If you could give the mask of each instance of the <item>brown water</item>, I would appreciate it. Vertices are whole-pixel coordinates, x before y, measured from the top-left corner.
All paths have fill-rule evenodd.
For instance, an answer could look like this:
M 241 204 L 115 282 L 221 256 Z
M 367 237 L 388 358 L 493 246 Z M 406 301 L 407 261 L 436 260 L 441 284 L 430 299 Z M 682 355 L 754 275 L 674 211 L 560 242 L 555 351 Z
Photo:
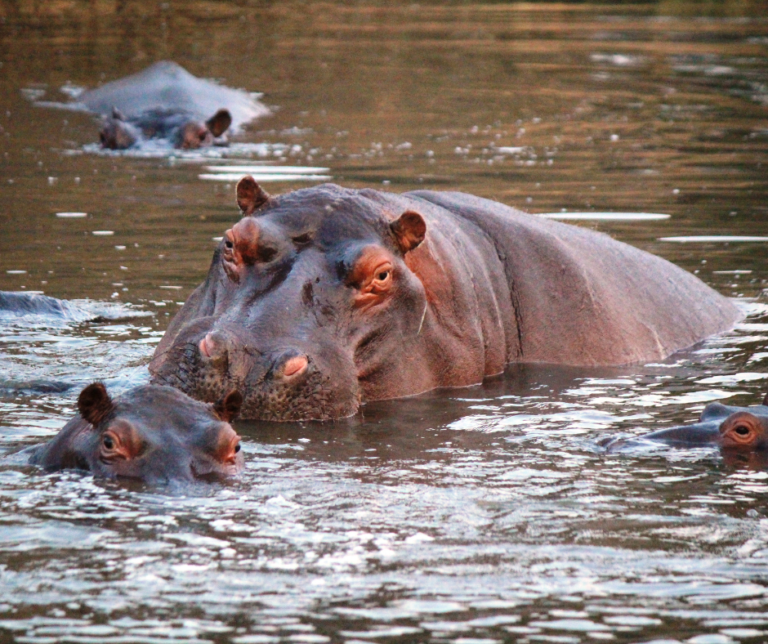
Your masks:
M 661 241 L 680 236 L 768 236 L 768 24 L 763 3 L 708 5 L 705 17 L 689 5 L 469 4 L 140 3 L 5 2 L 0 7 L 0 290 L 29 290 L 152 313 L 150 317 L 96 324 L 0 321 L 0 448 L 6 456 L 0 465 L 0 641 L 37 642 L 496 642 L 688 641 L 692 644 L 768 641 L 768 472 L 762 464 L 727 463 L 711 450 L 672 450 L 605 456 L 598 439 L 623 432 L 637 434 L 694 419 L 708 400 L 755 405 L 768 388 L 768 242 Z M 147 380 L 145 366 L 170 317 L 205 275 L 216 238 L 237 218 L 231 182 L 200 179 L 209 166 L 258 164 L 322 167 L 341 185 L 399 191 L 417 188 L 459 189 L 539 213 L 592 211 L 670 214 L 661 220 L 580 222 L 674 261 L 740 302 L 750 316 L 738 329 L 658 364 L 599 371 L 520 367 L 484 386 L 365 406 L 363 416 L 332 424 L 239 424 L 248 463 L 244 477 L 233 484 L 166 489 L 100 481 L 75 473 L 44 475 L 11 454 L 56 433 L 71 413 L 78 386 L 100 377 L 117 391 Z M 155 156 L 98 153 L 96 121 L 88 114 L 34 107 L 30 99 L 65 101 L 62 86 L 91 87 L 170 58 L 197 75 L 262 93 L 273 114 L 252 125 L 228 151 Z M 44 379 L 77 385 L 65 393 L 25 394 L 3 384 Z M 274 193 L 312 184 L 308 181 L 264 183 Z M 74 210 L 86 218 L 56 217 Z

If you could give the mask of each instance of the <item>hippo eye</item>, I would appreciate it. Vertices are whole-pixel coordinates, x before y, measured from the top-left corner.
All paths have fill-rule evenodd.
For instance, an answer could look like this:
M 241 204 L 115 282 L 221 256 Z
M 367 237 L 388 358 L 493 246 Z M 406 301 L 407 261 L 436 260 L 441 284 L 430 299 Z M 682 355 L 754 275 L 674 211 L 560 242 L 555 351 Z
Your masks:
M 237 453 L 241 450 L 241 446 L 239 442 L 238 442 L 234 449 L 235 453 Z
M 115 443 L 114 445 L 114 441 L 112 437 L 108 435 L 107 435 L 103 437 L 102 443 L 105 448 L 109 450 L 110 450 L 114 449 Z
M 233 249 L 234 245 L 232 241 L 228 239 L 225 242 L 225 247 L 230 250 Z
M 750 429 L 747 427 L 743 425 L 739 425 L 735 427 L 733 431 L 738 434 L 742 436 L 746 436 L 750 433 Z
M 388 278 L 389 274 L 389 271 L 381 271 L 376 276 L 379 281 L 384 281 Z

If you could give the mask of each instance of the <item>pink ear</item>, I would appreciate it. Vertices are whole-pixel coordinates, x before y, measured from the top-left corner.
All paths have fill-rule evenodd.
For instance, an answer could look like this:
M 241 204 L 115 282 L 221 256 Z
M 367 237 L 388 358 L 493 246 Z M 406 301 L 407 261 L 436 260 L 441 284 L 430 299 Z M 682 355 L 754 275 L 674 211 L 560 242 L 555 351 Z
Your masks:
M 420 245 L 425 238 L 426 232 L 426 224 L 422 216 L 418 213 L 414 211 L 406 211 L 395 221 L 390 224 L 390 228 L 400 249 L 404 254 L 414 249 Z
M 243 401 L 242 394 L 236 390 L 232 390 L 218 401 L 214 405 L 213 409 L 217 416 L 224 422 L 230 422 L 236 418 L 240 411 Z
M 114 407 L 113 403 L 103 383 L 98 382 L 89 385 L 83 389 L 78 398 L 78 409 L 83 419 L 95 426 L 102 422 L 112 411 Z
M 270 195 L 249 175 L 242 178 L 237 184 L 236 191 L 237 204 L 245 216 L 251 215 L 253 212 L 265 204 L 270 200 Z

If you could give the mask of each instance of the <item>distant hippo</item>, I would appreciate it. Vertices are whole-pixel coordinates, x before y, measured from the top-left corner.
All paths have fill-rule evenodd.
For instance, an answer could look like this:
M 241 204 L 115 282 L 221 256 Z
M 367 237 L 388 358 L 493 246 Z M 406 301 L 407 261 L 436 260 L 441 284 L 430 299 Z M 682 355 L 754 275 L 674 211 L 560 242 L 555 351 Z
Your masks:
M 57 318 L 79 321 L 92 317 L 71 303 L 37 293 L 0 291 L 0 317 L 34 315 L 51 316 Z
M 204 122 L 198 120 L 186 112 L 157 110 L 144 113 L 129 119 L 114 107 L 112 115 L 104 120 L 100 134 L 100 142 L 103 148 L 114 149 L 126 149 L 137 146 L 147 139 L 163 139 L 168 141 L 177 149 L 194 149 L 211 146 L 218 142 L 225 143 L 221 138 L 229 127 L 232 119 L 228 110 L 220 109 L 211 118 Z
M 77 105 L 94 113 L 102 115 L 104 122 L 100 136 L 102 147 L 113 149 L 126 149 L 152 138 L 167 140 L 177 148 L 194 148 L 214 144 L 230 127 L 236 132 L 243 124 L 270 113 L 267 108 L 246 91 L 228 88 L 212 82 L 197 78 L 175 63 L 168 61 L 161 61 L 138 73 L 106 84 L 96 89 L 84 92 L 77 99 Z
M 196 289 L 171 323 L 149 366 L 154 383 L 172 385 L 196 398 L 211 402 L 233 387 L 244 394 L 243 416 L 273 420 L 330 419 L 354 415 L 362 402 L 408 396 L 439 387 L 469 386 L 501 372 L 511 362 L 539 362 L 572 365 L 617 365 L 659 359 L 732 326 L 741 316 L 736 306 L 695 277 L 664 260 L 593 231 L 532 216 L 498 203 L 460 193 L 419 191 L 400 195 L 322 185 L 271 198 L 250 176 L 237 185 L 237 200 L 244 217 L 225 234 L 214 256 L 206 281 Z
M 229 423 L 239 412 L 243 397 L 234 390 L 213 405 L 201 403 L 172 388 L 152 385 L 136 387 L 112 401 L 103 384 L 95 383 L 84 388 L 78 398 L 79 416 L 71 419 L 54 439 L 34 449 L 29 463 L 40 465 L 48 470 L 75 469 L 88 470 L 97 476 L 110 478 L 125 477 L 151 482 L 160 482 L 237 475 L 243 468 L 240 439 Z
M 768 394 L 760 405 L 748 407 L 727 406 L 717 402 L 707 405 L 702 413 L 698 423 L 692 425 L 678 426 L 657 431 L 634 438 L 624 438 L 612 439 L 602 444 L 609 453 L 625 451 L 645 445 L 649 442 L 663 443 L 672 447 L 691 448 L 711 446 L 718 446 L 724 452 L 764 452 L 768 456 Z

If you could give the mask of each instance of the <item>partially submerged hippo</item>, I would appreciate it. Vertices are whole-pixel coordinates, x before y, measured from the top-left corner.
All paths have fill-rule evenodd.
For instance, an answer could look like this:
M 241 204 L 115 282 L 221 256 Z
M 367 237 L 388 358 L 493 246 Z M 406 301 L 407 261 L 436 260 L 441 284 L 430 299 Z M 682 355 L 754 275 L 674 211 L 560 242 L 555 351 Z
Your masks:
M 70 420 L 54 439 L 33 449 L 30 463 L 39 465 L 48 470 L 73 469 L 90 470 L 94 475 L 111 478 L 124 477 L 155 482 L 229 476 L 239 473 L 243 466 L 239 437 L 229 423 L 239 412 L 243 397 L 234 390 L 212 406 L 193 400 L 174 388 L 152 385 L 137 387 L 112 400 L 101 382 L 84 387 L 78 398 L 79 416 Z
M 160 61 L 142 71 L 83 93 L 78 97 L 77 102 L 91 112 L 102 115 L 104 122 L 100 137 L 103 147 L 114 149 L 126 149 L 150 138 L 166 139 L 178 148 L 194 148 L 213 144 L 229 128 L 236 132 L 243 124 L 270 113 L 267 108 L 246 91 L 233 89 L 193 76 L 177 64 L 169 61 Z
M 104 120 L 99 136 L 102 147 L 110 149 L 127 149 L 139 145 L 147 139 L 163 139 L 168 141 L 177 149 L 195 149 L 225 142 L 221 138 L 229 127 L 232 120 L 229 110 L 221 109 L 204 123 L 185 112 L 162 110 L 154 110 L 129 119 L 115 107 L 111 115 Z
M 271 198 L 250 176 L 237 185 L 237 201 L 245 218 L 227 231 L 214 256 L 206 281 L 193 293 L 171 323 L 149 366 L 154 382 L 172 385 L 200 400 L 213 401 L 233 387 L 244 393 L 243 416 L 272 420 L 331 419 L 355 414 L 361 402 L 407 396 L 439 387 L 468 386 L 503 371 L 510 362 L 544 362 L 572 365 L 615 365 L 661 359 L 708 336 L 730 328 L 741 316 L 736 306 L 695 277 L 664 260 L 593 231 L 532 216 L 491 201 L 464 194 L 418 191 L 400 195 L 322 185 Z
M 71 303 L 37 293 L 0 291 L 0 317 L 34 315 L 49 316 L 64 319 L 70 319 L 78 321 L 89 318 L 88 314 Z
M 698 423 L 692 425 L 678 426 L 657 431 L 634 438 L 624 438 L 612 439 L 603 444 L 609 453 L 625 451 L 645 445 L 649 442 L 661 443 L 673 447 L 689 448 L 717 446 L 724 452 L 768 452 L 768 394 L 760 405 L 748 407 L 727 406 L 717 402 L 707 405 L 702 413 Z

